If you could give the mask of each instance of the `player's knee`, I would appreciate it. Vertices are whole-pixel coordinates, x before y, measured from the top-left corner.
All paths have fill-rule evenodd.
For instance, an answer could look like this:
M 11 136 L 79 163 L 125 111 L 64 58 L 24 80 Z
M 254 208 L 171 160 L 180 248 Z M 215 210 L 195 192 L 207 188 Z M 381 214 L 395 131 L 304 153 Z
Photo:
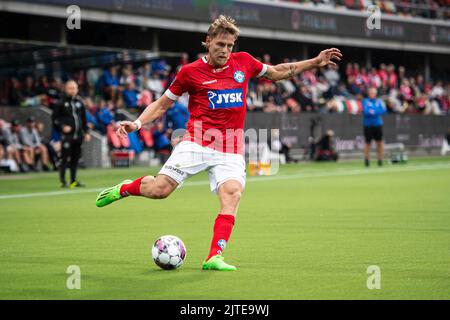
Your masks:
M 170 187 L 164 186 L 154 186 L 156 187 L 152 189 L 151 193 L 151 197 L 154 199 L 164 199 L 168 197 L 172 191 Z
M 225 191 L 227 198 L 233 203 L 237 203 L 240 201 L 242 194 L 241 188 L 240 187 L 236 185 L 237 186 L 233 186 L 227 187 L 227 189 Z
M 141 189 L 141 193 L 146 196 L 153 199 L 163 199 L 168 197 L 171 193 L 173 189 L 170 184 L 167 184 L 164 180 L 156 179 L 157 178 L 151 176 L 147 176 L 142 180 Z

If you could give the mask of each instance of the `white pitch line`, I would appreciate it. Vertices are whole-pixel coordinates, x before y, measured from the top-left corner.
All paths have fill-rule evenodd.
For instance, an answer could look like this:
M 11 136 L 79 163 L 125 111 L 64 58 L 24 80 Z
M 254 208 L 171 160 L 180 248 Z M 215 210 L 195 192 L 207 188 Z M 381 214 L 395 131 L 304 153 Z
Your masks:
M 0 200 L 3 199 L 7 199 L 26 198 L 32 197 L 47 196 L 51 196 L 68 195 L 86 193 L 95 192 L 99 192 L 105 189 L 106 188 L 86 188 L 86 189 L 66 191 L 60 191 L 40 192 L 36 193 L 20 194 L 0 195 Z
M 246 180 L 249 182 L 261 182 L 281 180 L 291 180 L 305 178 L 319 178 L 324 177 L 347 176 L 384 173 L 396 173 L 416 171 L 443 169 L 450 169 L 450 163 L 435 163 L 437 164 L 411 165 L 405 167 L 362 169 L 355 169 L 347 170 L 342 168 L 332 171 L 319 172 L 315 171 L 304 172 L 300 172 L 296 174 L 286 175 L 278 175 L 263 177 L 251 177 Z M 78 190 L 56 191 L 33 193 L 20 194 L 0 195 L 0 200 L 5 199 L 10 199 L 53 196 L 77 194 L 99 192 L 105 189 L 106 188 L 90 188 Z M 201 180 L 203 181 L 186 182 L 184 186 L 200 186 L 209 185 L 209 180 Z

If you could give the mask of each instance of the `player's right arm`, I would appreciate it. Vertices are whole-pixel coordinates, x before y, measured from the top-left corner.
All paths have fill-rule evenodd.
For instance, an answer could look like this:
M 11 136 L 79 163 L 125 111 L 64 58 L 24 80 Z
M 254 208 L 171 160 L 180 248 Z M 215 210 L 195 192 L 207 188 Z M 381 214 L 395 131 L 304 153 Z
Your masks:
M 169 108 L 174 104 L 174 100 L 170 99 L 165 93 L 162 96 L 147 106 L 137 120 L 133 122 L 129 121 L 122 121 L 117 131 L 117 135 L 124 137 L 129 133 L 140 129 L 140 126 L 159 118 L 164 115 Z

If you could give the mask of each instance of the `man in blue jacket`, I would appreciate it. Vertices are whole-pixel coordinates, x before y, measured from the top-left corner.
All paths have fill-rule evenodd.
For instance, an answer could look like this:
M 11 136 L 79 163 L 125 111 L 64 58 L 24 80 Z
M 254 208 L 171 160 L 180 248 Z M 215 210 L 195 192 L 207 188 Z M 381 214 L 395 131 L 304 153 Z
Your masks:
M 173 106 L 167 110 L 166 115 L 166 122 L 165 126 L 166 128 L 170 128 L 174 131 L 180 129 L 186 129 L 186 125 L 189 118 L 189 113 L 188 108 L 179 102 L 175 102 Z
M 363 99 L 362 103 L 363 107 L 363 119 L 365 142 L 365 148 L 364 152 L 365 158 L 365 166 L 367 167 L 370 165 L 369 156 L 371 144 L 371 140 L 375 140 L 377 145 L 377 152 L 378 166 L 382 166 L 383 162 L 384 151 L 383 132 L 383 124 L 382 115 L 386 112 L 386 108 L 383 102 L 379 99 L 377 99 L 377 88 L 371 87 L 368 91 L 368 98 Z

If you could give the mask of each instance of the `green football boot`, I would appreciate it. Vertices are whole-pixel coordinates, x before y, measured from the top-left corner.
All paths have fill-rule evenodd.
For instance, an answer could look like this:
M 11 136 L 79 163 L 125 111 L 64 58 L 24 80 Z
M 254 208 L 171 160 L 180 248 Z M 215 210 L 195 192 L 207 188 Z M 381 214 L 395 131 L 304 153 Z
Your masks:
M 125 180 L 113 187 L 109 188 L 106 189 L 99 193 L 96 200 L 96 206 L 99 207 L 103 207 L 123 198 L 120 194 L 120 189 L 123 184 L 127 184 L 133 182 L 132 180 Z
M 216 255 L 211 257 L 208 261 L 203 262 L 202 269 L 204 270 L 208 270 L 229 271 L 235 271 L 238 269 L 234 266 L 230 265 L 225 262 L 224 261 L 224 257 L 220 255 Z

